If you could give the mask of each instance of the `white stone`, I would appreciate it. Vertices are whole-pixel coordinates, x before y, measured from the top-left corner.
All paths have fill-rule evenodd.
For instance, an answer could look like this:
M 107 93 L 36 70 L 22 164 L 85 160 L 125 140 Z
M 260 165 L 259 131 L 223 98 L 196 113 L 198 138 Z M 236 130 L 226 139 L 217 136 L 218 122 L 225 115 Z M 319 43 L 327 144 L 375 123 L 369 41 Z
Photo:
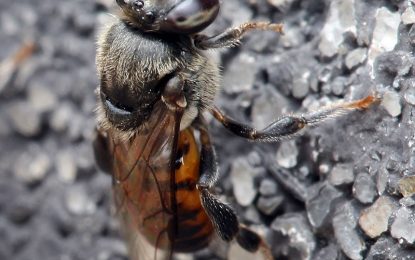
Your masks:
M 309 71 L 306 71 L 299 77 L 294 78 L 293 81 L 292 94 L 295 98 L 299 98 L 299 99 L 303 98 L 307 95 L 309 91 L 310 73 Z
M 96 210 L 96 206 L 95 204 L 90 198 L 84 189 L 80 187 L 74 187 L 69 190 L 66 195 L 65 203 L 67 208 L 70 213 L 77 215 L 86 215 L 93 214 Z
M 327 57 L 331 57 L 335 55 L 338 51 L 339 47 L 343 41 L 343 34 L 346 32 L 351 32 L 356 35 L 356 26 L 355 17 L 354 0 L 335 0 L 331 2 L 328 18 L 320 34 L 321 40 L 318 47 L 323 56 Z
M 281 166 L 285 168 L 291 168 L 297 165 L 297 159 L 299 152 L 296 144 L 294 140 L 290 140 L 288 141 L 282 142 L 277 152 L 276 157 L 277 163 Z
M 74 158 L 72 153 L 69 151 L 64 151 L 57 154 L 56 163 L 56 168 L 58 176 L 63 182 L 71 183 L 75 181 L 77 175 L 77 171 L 76 162 Z
M 277 8 L 283 8 L 290 5 L 295 1 L 292 0 L 268 0 L 268 3 Z
M 376 18 L 376 24 L 373 32 L 373 36 L 371 44 L 369 50 L 368 59 L 368 63 L 372 68 L 371 76 L 374 77 L 373 64 L 376 58 L 383 52 L 392 51 L 397 43 L 398 39 L 398 29 L 400 22 L 400 16 L 398 12 L 391 13 L 386 7 L 383 7 L 378 9 L 375 16 Z
M 392 117 L 400 116 L 402 108 L 400 102 L 400 98 L 399 94 L 393 91 L 387 91 L 383 96 L 381 104 Z
M 401 17 L 402 22 L 407 25 L 410 24 L 414 24 L 415 22 L 415 11 L 413 6 L 411 6 L 407 8 L 406 9 L 402 14 Z
M 52 165 L 52 161 L 46 153 L 41 152 L 37 150 L 29 151 L 21 154 L 17 159 L 14 166 L 15 174 L 16 177 L 24 182 L 29 184 L 36 183 L 43 180 L 46 176 L 50 169 Z
M 257 191 L 254 186 L 254 178 L 257 173 L 254 168 L 250 165 L 246 159 L 241 157 L 234 160 L 232 164 L 230 175 L 231 183 L 232 181 L 234 195 L 238 203 L 243 206 L 247 206 L 251 204 L 257 195 Z
M 357 48 L 347 54 L 345 61 L 345 65 L 346 65 L 348 69 L 351 69 L 358 65 L 362 63 L 366 60 L 367 56 L 367 49 L 365 48 Z

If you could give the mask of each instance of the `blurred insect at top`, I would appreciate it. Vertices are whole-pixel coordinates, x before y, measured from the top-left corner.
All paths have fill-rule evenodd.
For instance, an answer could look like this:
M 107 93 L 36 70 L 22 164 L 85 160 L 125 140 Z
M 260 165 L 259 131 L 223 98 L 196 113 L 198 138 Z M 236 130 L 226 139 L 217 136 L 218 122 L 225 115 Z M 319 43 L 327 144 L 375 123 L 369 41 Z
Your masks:
M 117 0 L 118 5 L 123 9 L 123 18 L 129 22 L 139 30 L 164 33 L 189 34 L 193 34 L 201 31 L 211 24 L 215 19 L 219 11 L 220 4 L 218 0 L 187 0 L 183 1 L 175 0 Z

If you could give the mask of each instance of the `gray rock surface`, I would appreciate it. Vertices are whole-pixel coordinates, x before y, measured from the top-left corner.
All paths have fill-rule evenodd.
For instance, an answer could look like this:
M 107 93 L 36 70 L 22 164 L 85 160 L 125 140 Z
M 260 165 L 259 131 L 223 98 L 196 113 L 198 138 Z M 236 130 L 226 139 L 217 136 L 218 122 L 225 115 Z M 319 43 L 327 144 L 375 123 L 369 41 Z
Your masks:
M 214 190 L 235 209 L 241 222 L 260 227 L 276 258 L 293 259 L 414 259 L 414 246 L 415 106 L 415 72 L 413 55 L 415 44 L 414 2 L 398 0 L 369 1 L 361 0 L 335 1 L 325 0 L 242 0 L 224 2 L 218 20 L 207 30 L 213 34 L 251 19 L 284 23 L 284 36 L 269 32 L 253 32 L 246 36 L 238 47 L 211 53 L 223 68 L 222 90 L 215 103 L 232 117 L 261 129 L 286 113 L 300 114 L 337 101 L 357 99 L 375 91 L 384 97 L 380 105 L 329 121 L 319 127 L 309 129 L 294 140 L 276 144 L 254 144 L 233 136 L 212 119 L 210 130 L 218 154 L 221 176 Z M 114 216 L 111 194 L 111 177 L 95 169 L 91 145 L 95 123 L 95 88 L 99 84 L 95 70 L 95 37 L 103 21 L 114 11 L 115 0 L 16 0 L 0 2 L 0 259 L 127 259 L 127 248 L 121 237 L 119 224 Z M 228 250 L 227 244 L 220 243 L 195 254 L 194 259 L 238 258 L 241 251 Z M 16 53 L 24 54 L 22 59 L 16 60 Z

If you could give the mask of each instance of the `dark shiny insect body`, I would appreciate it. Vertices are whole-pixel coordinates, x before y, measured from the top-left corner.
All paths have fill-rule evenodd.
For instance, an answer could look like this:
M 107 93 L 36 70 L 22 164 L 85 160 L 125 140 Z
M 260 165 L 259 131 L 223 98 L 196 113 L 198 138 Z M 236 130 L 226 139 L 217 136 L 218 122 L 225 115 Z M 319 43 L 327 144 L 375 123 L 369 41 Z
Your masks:
M 260 249 L 268 260 L 272 258 L 269 248 L 261 237 L 246 227 L 240 224 L 232 208 L 218 200 L 210 191 L 218 177 L 216 157 L 209 135 L 203 112 L 209 112 L 229 130 L 239 136 L 256 141 L 276 141 L 293 136 L 307 126 L 316 125 L 325 120 L 358 109 L 366 108 L 377 99 L 372 96 L 351 103 L 343 103 L 298 116 L 284 116 L 261 131 L 230 119 L 213 106 L 215 95 L 219 88 L 219 68 L 203 50 L 234 46 L 246 32 L 255 29 L 281 31 L 281 25 L 262 22 L 252 22 L 230 29 L 219 35 L 211 37 L 199 33 L 214 21 L 219 11 L 219 0 L 116 0 L 121 8 L 122 14 L 105 28 L 99 37 L 97 56 L 97 66 L 100 79 L 98 110 L 99 127 L 94 145 L 97 162 L 102 169 L 112 174 L 116 206 L 129 240 L 132 259 L 170 259 L 175 252 L 193 252 L 207 246 L 216 234 L 224 241 L 236 240 L 244 249 L 254 252 Z M 195 130 L 199 133 L 197 142 L 194 134 Z

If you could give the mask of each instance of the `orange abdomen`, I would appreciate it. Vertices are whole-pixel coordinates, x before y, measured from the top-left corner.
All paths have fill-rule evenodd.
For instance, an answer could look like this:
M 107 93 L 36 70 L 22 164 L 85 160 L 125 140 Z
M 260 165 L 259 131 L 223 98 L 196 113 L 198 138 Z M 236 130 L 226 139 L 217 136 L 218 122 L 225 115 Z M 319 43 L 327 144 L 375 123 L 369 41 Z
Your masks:
M 148 242 L 157 250 L 159 249 L 177 252 L 192 252 L 204 248 L 209 243 L 213 233 L 213 226 L 201 204 L 199 192 L 196 188 L 196 184 L 199 178 L 199 168 L 200 158 L 198 146 L 193 135 L 193 130 L 189 128 L 180 132 L 177 143 L 177 150 L 175 160 L 171 155 L 173 151 L 171 140 L 156 132 L 146 136 L 136 136 L 131 141 L 113 144 L 112 148 L 114 152 L 114 189 L 115 199 L 123 225 L 130 242 L 130 247 L 134 259 L 147 259 L 143 254 L 151 256 L 151 252 L 145 252 L 144 244 Z M 173 158 L 174 163 L 170 163 Z M 172 165 L 176 169 L 171 169 Z
M 178 144 L 178 154 L 180 155 L 176 163 L 176 194 L 178 222 L 177 234 L 174 244 L 175 251 L 184 252 L 189 252 L 201 249 L 206 246 L 209 242 L 213 232 L 213 227 L 209 218 L 202 207 L 200 199 L 199 192 L 196 188 L 196 184 L 199 178 L 199 165 L 200 157 L 197 145 L 193 133 L 192 129 L 186 129 L 180 133 Z

